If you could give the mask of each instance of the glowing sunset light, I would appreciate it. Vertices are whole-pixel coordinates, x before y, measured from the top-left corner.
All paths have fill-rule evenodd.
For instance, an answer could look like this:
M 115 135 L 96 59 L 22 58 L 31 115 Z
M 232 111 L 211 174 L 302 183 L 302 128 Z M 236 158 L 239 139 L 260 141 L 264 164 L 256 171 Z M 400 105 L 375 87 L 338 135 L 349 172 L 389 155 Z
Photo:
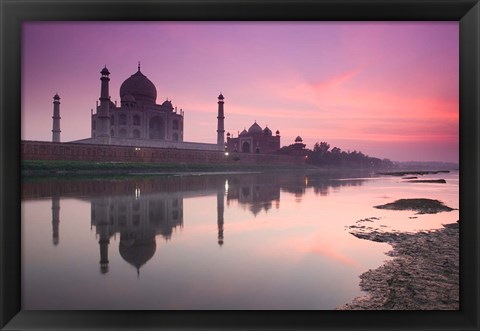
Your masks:
M 23 25 L 22 50 L 22 139 L 51 141 L 53 96 L 57 91 L 61 98 L 61 140 L 65 142 L 90 137 L 90 113 L 100 96 L 100 71 L 106 64 L 110 72 L 110 95 L 113 102 L 120 102 L 119 89 L 122 82 L 136 72 L 139 60 L 143 72 L 157 87 L 157 102 L 171 99 L 173 106 L 185 112 L 184 141 L 216 143 L 217 97 L 221 91 L 225 98 L 225 131 L 234 135 L 256 122 L 263 128 L 267 125 L 273 131 L 280 130 L 281 146 L 292 144 L 299 135 L 310 150 L 316 142 L 324 141 L 343 150 L 356 150 L 372 156 L 401 161 L 413 160 L 458 162 L 459 138 L 459 22 L 28 22 Z

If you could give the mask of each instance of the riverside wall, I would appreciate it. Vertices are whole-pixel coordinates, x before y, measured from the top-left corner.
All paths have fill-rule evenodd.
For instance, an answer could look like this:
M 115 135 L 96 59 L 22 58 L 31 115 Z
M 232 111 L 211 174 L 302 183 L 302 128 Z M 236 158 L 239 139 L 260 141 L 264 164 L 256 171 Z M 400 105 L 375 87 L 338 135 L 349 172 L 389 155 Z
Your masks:
M 304 156 L 290 155 L 261 154 L 239 153 L 230 153 L 227 155 L 222 151 L 167 148 L 125 146 L 94 144 L 87 144 L 75 142 L 69 143 L 61 143 L 37 141 L 29 141 L 25 140 L 21 142 L 21 154 L 22 160 L 77 161 L 108 162 L 159 163 L 210 164 L 233 164 L 256 165 L 300 165 L 305 163 Z
M 161 140 L 135 139 L 131 139 L 115 137 L 93 137 L 80 140 L 69 142 L 72 143 L 91 144 L 95 145 L 99 145 L 122 146 L 139 147 L 143 148 L 148 147 L 156 148 L 173 149 L 201 150 L 204 151 L 222 151 L 222 148 L 215 144 L 209 143 L 187 142 L 184 141 L 180 142 Z M 104 141 L 107 140 L 108 142 Z

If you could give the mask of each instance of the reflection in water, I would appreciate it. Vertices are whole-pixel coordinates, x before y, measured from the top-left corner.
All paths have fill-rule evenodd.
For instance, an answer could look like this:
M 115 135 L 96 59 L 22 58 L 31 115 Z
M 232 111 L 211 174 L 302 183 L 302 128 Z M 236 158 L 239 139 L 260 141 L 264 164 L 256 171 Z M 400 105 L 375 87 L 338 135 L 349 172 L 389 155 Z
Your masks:
M 449 174 L 444 185 L 432 184 L 412 185 L 391 177 L 366 180 L 368 174 L 346 175 L 283 172 L 275 174 L 227 174 L 93 180 L 24 179 L 22 186 L 22 309 L 331 309 L 361 295 L 357 277 L 366 270 L 375 268 L 383 263 L 388 245 L 362 240 L 350 235 L 346 229 L 357 220 L 375 216 L 378 220 L 364 225 L 402 231 L 429 230 L 458 219 L 458 211 L 433 215 L 420 215 L 412 221 L 410 213 L 375 209 L 373 206 L 385 203 L 385 191 L 391 199 L 422 196 L 443 201 L 452 208 L 458 208 L 458 174 Z
M 218 238 L 218 243 L 221 247 L 222 246 L 224 242 L 224 232 L 223 228 L 224 222 L 224 192 L 219 191 L 217 194 L 217 218 Z M 226 181 L 226 185 L 225 186 L 227 190 L 228 185 L 228 181 Z
M 297 202 L 301 201 L 301 197 L 305 194 L 307 188 L 313 187 L 315 193 L 324 196 L 328 195 L 329 188 L 337 188 L 341 186 L 361 185 L 364 180 L 337 180 L 319 175 L 293 174 L 280 176 L 272 174 L 247 174 L 245 175 L 178 177 L 172 178 L 110 181 L 26 182 L 22 191 L 24 200 L 51 195 L 52 231 L 52 241 L 54 246 L 59 245 L 60 196 L 82 196 L 82 201 L 86 195 L 91 205 L 91 226 L 94 226 L 99 245 L 100 257 L 100 272 L 104 274 L 109 272 L 109 259 L 110 239 L 118 233 L 120 235 L 119 250 L 120 256 L 140 273 L 140 268 L 154 256 L 156 251 L 156 237 L 160 235 L 166 240 L 170 240 L 175 229 L 183 227 L 183 197 L 203 196 L 207 194 L 217 194 L 217 241 L 219 246 L 224 245 L 224 201 L 226 196 L 228 208 L 232 200 L 236 201 L 256 216 L 263 210 L 267 213 L 274 204 L 276 209 L 280 209 L 280 197 L 281 191 L 293 193 Z
M 52 197 L 52 233 L 53 238 L 52 242 L 56 247 L 59 243 L 59 226 L 60 218 L 59 220 L 60 208 L 60 198 L 57 196 L 53 196 L 55 197 Z
M 102 274 L 108 272 L 108 249 L 110 238 L 118 232 L 120 235 L 119 252 L 123 259 L 136 268 L 138 273 L 141 267 L 152 258 L 156 250 L 155 236 L 160 235 L 168 241 L 171 237 L 174 229 L 183 226 L 183 198 L 181 194 L 160 194 L 138 195 L 138 189 L 134 189 L 136 194 L 112 197 L 110 196 L 91 199 L 91 224 L 96 227 L 96 232 L 99 238 L 100 252 L 101 257 L 100 262 Z
M 268 175 L 246 175 L 244 176 L 234 177 L 229 180 L 229 189 L 227 195 L 227 206 L 233 200 L 237 200 L 241 206 L 245 206 L 256 216 L 262 209 L 266 212 L 272 208 L 272 203 L 274 200 L 276 208 L 279 208 L 280 196 L 280 185 L 276 178 Z

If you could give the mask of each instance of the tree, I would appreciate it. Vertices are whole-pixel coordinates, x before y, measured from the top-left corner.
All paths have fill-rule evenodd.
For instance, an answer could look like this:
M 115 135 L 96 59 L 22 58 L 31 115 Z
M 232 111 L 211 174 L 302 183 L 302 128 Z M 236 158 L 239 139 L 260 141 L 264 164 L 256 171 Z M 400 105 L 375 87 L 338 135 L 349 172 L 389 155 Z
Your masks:
M 354 150 L 343 151 L 337 147 L 333 147 L 330 151 L 330 145 L 326 142 L 316 142 L 312 150 L 306 150 L 307 160 L 305 161 L 309 164 L 312 164 L 316 166 L 357 168 L 362 169 L 368 168 L 372 169 L 385 168 L 389 168 L 394 166 L 393 162 L 387 159 L 382 160 L 378 158 L 368 156 L 360 151 Z M 291 145 L 287 147 L 283 147 L 279 152 L 287 153 L 295 145 Z
M 319 142 L 315 143 L 313 151 L 320 154 L 321 155 L 325 155 L 328 151 L 330 147 L 330 145 L 326 142 L 317 143 Z

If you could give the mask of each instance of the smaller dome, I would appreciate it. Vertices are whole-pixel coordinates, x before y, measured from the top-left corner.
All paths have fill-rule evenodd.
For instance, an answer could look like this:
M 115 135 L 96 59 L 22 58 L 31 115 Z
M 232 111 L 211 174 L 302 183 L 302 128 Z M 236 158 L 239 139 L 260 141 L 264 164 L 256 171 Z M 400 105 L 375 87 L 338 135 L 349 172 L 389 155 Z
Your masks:
M 173 110 L 174 108 L 171 102 L 170 100 L 169 102 L 168 98 L 165 102 L 163 102 L 161 106 L 164 108 L 168 109 L 169 110 Z
M 278 129 L 276 132 L 277 137 L 279 134 L 280 136 L 280 131 Z
M 224 100 L 224 97 L 222 93 L 218 96 L 219 101 L 220 100 Z
M 130 94 L 125 94 L 121 99 L 122 102 L 134 102 L 136 101 L 134 96 Z
M 249 127 L 248 133 L 262 133 L 263 131 L 261 127 L 255 122 L 250 128 Z
M 56 93 L 53 98 L 55 100 L 60 100 L 60 95 L 59 97 L 58 93 Z
M 238 135 L 241 136 L 248 134 L 249 133 L 245 130 L 247 129 L 245 129 Z
M 298 141 L 299 143 L 303 142 L 303 139 L 299 136 L 297 136 L 295 140 L 296 144 Z
M 110 73 L 106 66 L 105 66 L 100 73 L 103 75 L 109 75 Z
M 229 137 L 231 136 L 230 132 L 227 132 L 226 136 L 227 134 L 227 137 Z
M 272 132 L 268 127 L 267 125 L 263 131 L 264 134 L 267 135 L 271 136 L 272 134 Z

